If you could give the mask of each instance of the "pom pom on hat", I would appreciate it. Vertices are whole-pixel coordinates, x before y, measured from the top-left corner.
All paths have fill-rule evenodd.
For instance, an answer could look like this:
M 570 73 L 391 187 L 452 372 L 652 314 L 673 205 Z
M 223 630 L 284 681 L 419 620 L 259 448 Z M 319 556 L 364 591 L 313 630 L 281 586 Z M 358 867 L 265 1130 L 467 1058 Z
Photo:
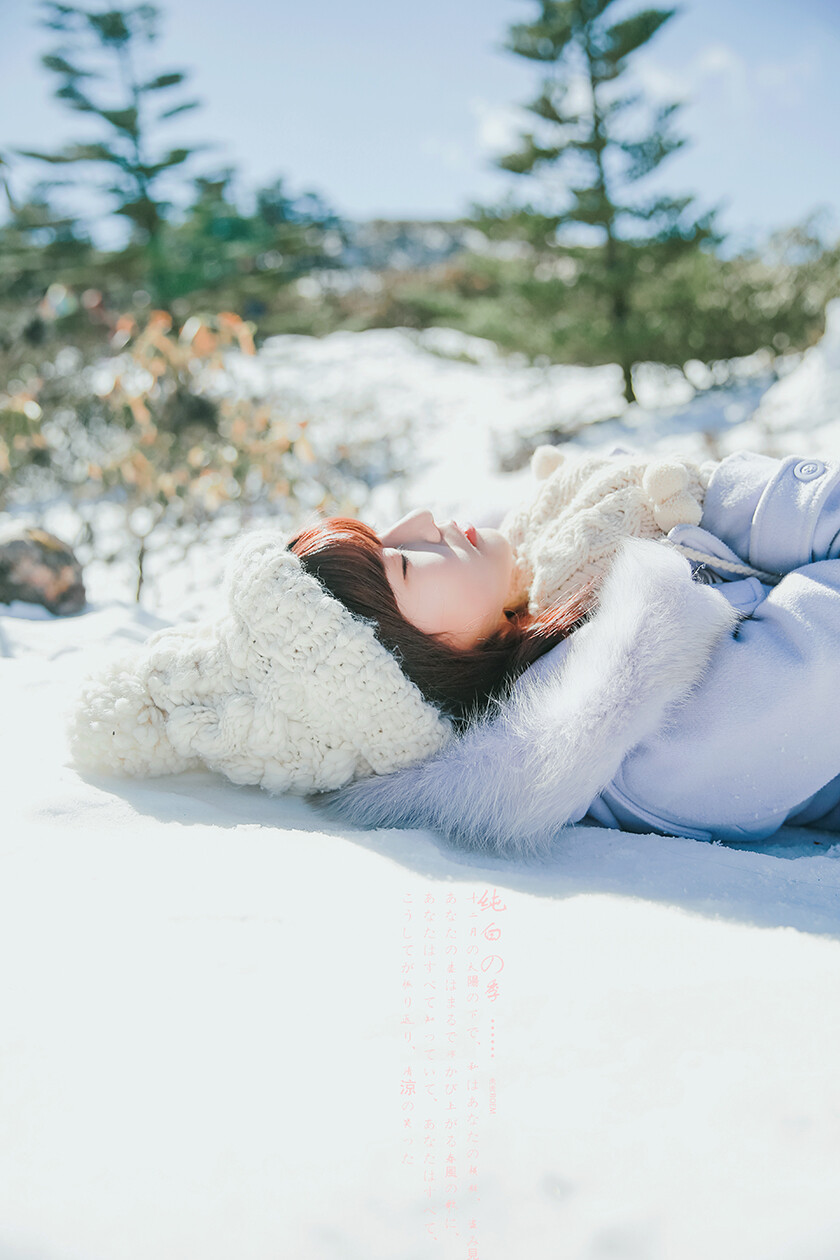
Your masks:
M 204 765 L 239 783 L 302 794 L 340 787 L 355 777 L 397 769 L 433 755 L 453 737 L 453 727 L 402 672 L 395 658 L 377 640 L 370 624 L 354 616 L 310 575 L 279 534 L 262 531 L 244 536 L 230 554 L 226 579 L 230 612 L 214 622 L 159 631 L 132 658 L 118 662 L 84 687 L 70 730 L 71 749 L 78 764 L 88 769 L 137 776 L 167 774 Z

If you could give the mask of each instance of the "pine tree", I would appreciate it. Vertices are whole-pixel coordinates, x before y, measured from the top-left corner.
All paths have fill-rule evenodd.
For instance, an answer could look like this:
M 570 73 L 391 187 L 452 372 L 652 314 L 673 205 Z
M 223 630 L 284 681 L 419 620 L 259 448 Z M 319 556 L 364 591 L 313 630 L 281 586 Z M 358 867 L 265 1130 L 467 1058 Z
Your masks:
M 194 197 L 177 222 L 168 222 L 165 235 L 170 287 L 173 298 L 191 297 L 242 312 L 250 318 L 271 310 L 281 290 L 309 272 L 341 266 L 336 254 L 341 249 L 345 231 L 342 222 L 317 194 L 291 195 L 280 178 L 257 192 L 251 210 L 241 210 L 234 195 L 235 171 L 227 168 L 213 176 L 201 176 L 194 181 Z
M 153 156 L 158 126 L 197 107 L 198 101 L 191 100 L 158 108 L 160 95 L 180 86 L 187 76 L 182 72 L 165 72 L 146 78 L 140 72 L 141 46 L 153 42 L 157 34 L 158 10 L 148 3 L 120 10 L 95 11 L 51 1 L 45 7 L 44 26 L 62 36 L 61 44 L 41 61 L 61 81 L 55 96 L 73 110 L 100 120 L 103 132 L 101 140 L 73 143 L 54 153 L 21 151 L 21 155 L 57 166 L 79 169 L 72 183 L 87 183 L 89 166 L 104 167 L 109 181 L 99 187 L 110 199 L 112 210 L 131 221 L 133 244 L 145 250 L 145 282 L 157 304 L 167 303 L 166 265 L 162 250 L 162 232 L 169 204 L 160 195 L 161 178 L 186 163 L 196 150 L 185 147 L 172 148 Z
M 37 189 L 24 204 L 11 204 L 6 221 L 0 225 L 0 310 L 13 306 L 20 308 L 33 306 L 40 300 L 49 284 L 59 280 L 63 283 L 86 287 L 90 274 L 95 252 L 91 243 L 75 218 L 54 212 Z
M 693 198 L 659 196 L 646 200 L 631 197 L 633 186 L 648 177 L 685 142 L 673 132 L 676 103 L 647 110 L 639 95 L 621 91 L 630 56 L 649 42 L 676 11 L 649 8 L 611 25 L 605 16 L 612 0 L 539 0 L 540 14 L 536 21 L 510 27 L 507 49 L 548 69 L 537 97 L 526 107 L 540 120 L 535 131 L 524 135 L 519 150 L 500 159 L 497 165 L 520 176 L 544 176 L 552 171 L 564 175 L 565 206 L 538 213 L 533 226 L 544 238 L 556 242 L 571 224 L 597 230 L 599 242 L 583 280 L 599 293 L 608 311 L 611 347 L 623 370 L 626 399 L 633 402 L 632 364 L 651 342 L 634 311 L 633 299 L 642 260 L 644 273 L 716 238 L 711 213 L 695 219 L 691 210 Z

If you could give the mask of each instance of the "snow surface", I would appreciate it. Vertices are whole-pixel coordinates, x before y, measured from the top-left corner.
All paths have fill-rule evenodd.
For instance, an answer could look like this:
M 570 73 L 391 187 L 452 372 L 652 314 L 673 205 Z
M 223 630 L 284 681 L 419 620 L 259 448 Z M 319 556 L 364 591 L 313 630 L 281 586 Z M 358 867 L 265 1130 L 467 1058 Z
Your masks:
M 543 867 L 486 861 L 448 850 L 431 832 L 342 831 L 297 798 L 274 798 L 203 773 L 142 782 L 82 779 L 68 761 L 62 721 L 82 677 L 168 621 L 217 609 L 219 546 L 209 545 L 154 571 L 141 609 L 132 603 L 129 570 L 91 565 L 87 611 L 63 620 L 23 603 L 0 609 L 0 667 L 6 733 L 0 865 L 0 1248 L 2 1260 L 504 1260 L 833 1260 L 840 1251 L 840 846 L 831 835 L 794 830 L 762 846 L 727 846 L 574 827 Z M 254 360 L 230 360 L 231 388 L 281 392 L 337 428 L 350 423 L 399 434 L 413 457 L 404 487 L 381 486 L 371 505 L 374 525 L 411 505 L 493 516 L 518 497 L 527 473 L 500 474 L 496 458 L 523 439 L 593 421 L 577 438 L 588 447 L 725 453 L 745 445 L 779 454 L 840 455 L 840 308 L 834 308 L 825 339 L 772 384 L 771 364 L 759 358 L 689 372 L 698 393 L 681 376 L 649 364 L 638 374 L 643 407 L 624 407 L 617 368 L 533 368 L 501 359 L 490 345 L 444 330 L 277 338 Z

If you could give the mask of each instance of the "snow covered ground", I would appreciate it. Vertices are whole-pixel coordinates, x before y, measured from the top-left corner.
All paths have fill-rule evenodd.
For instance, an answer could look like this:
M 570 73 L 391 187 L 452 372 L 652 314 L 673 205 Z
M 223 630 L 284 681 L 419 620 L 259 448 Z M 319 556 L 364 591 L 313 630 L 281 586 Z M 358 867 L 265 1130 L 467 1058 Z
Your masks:
M 141 609 L 131 602 L 129 572 L 91 565 L 88 610 L 61 621 L 27 605 L 0 606 L 0 675 L 6 728 L 0 873 L 0 1260 L 512 1260 L 834 1260 L 840 1251 L 840 848 L 832 836 L 802 830 L 752 849 L 578 827 L 563 837 L 550 864 L 537 868 L 476 859 L 447 849 L 431 832 L 345 832 L 300 800 L 274 797 L 203 774 L 141 782 L 82 779 L 68 761 L 62 722 L 82 675 L 179 616 L 198 616 L 217 607 L 218 548 L 209 547 L 175 569 L 154 571 Z M 374 525 L 413 505 L 491 515 L 519 495 L 526 473 L 500 473 L 496 460 L 530 438 L 593 421 L 576 439 L 585 445 L 724 454 L 742 445 L 781 454 L 840 456 L 840 318 L 832 319 L 824 340 L 774 384 L 762 359 L 720 367 L 718 386 L 694 366 L 696 393 L 678 376 L 652 366 L 640 372 L 641 407 L 624 408 L 617 369 L 533 368 L 503 362 L 487 345 L 452 333 L 395 331 L 274 340 L 256 360 L 230 364 L 238 388 L 281 392 L 337 428 L 351 423 L 398 434 L 411 468 L 403 488 L 380 487 L 370 507 Z

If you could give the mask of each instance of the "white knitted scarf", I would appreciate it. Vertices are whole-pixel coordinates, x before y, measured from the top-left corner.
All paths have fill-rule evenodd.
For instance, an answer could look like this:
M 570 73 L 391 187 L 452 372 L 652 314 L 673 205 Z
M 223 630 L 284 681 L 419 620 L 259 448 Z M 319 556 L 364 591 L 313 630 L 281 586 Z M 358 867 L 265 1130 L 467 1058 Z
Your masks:
M 676 459 L 654 460 L 634 455 L 598 456 L 566 452 L 555 447 L 541 446 L 534 452 L 531 467 L 538 484 L 531 500 L 507 513 L 499 528 L 513 548 L 514 568 L 510 599 L 512 607 L 526 606 L 535 615 L 590 583 L 602 581 L 624 539 L 631 537 L 661 541 L 675 525 L 700 523 L 705 492 L 715 465 L 713 461 L 700 465 Z

